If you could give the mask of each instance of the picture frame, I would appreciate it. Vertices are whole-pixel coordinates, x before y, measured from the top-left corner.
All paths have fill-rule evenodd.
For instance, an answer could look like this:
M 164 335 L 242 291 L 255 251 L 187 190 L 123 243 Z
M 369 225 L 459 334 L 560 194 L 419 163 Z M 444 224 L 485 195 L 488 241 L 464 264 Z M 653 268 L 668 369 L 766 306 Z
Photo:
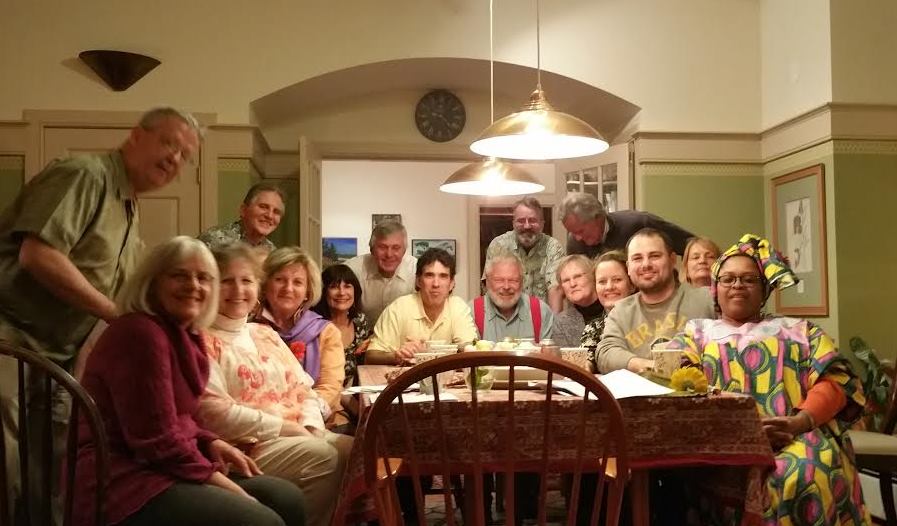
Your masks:
M 322 267 L 325 268 L 333 264 L 342 263 L 358 255 L 358 243 L 357 238 L 339 237 L 322 237 Z
M 819 164 L 773 178 L 770 183 L 773 224 L 772 232 L 774 246 L 785 255 L 792 269 L 800 280 L 798 284 L 787 289 L 775 292 L 776 311 L 781 314 L 803 316 L 828 316 L 828 297 L 827 248 L 824 165 Z
M 379 214 L 372 214 L 372 230 L 381 222 L 389 221 L 398 223 L 402 225 L 402 218 L 401 214 L 381 213 Z
M 457 257 L 457 243 L 455 239 L 412 239 L 411 243 L 412 249 L 412 255 L 415 257 L 420 257 L 428 248 L 441 248 L 445 250 L 454 257 Z

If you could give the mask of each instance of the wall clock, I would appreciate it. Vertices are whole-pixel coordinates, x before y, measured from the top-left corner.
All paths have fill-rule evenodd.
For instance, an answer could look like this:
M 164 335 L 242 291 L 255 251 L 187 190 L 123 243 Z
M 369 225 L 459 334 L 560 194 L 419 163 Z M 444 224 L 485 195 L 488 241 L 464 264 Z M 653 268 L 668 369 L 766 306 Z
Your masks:
M 417 104 L 415 111 L 415 122 L 420 133 L 429 140 L 436 142 L 447 142 L 457 137 L 464 128 L 466 121 L 466 112 L 463 104 L 459 98 L 450 91 L 442 89 L 438 89 L 429 92 L 422 97 Z

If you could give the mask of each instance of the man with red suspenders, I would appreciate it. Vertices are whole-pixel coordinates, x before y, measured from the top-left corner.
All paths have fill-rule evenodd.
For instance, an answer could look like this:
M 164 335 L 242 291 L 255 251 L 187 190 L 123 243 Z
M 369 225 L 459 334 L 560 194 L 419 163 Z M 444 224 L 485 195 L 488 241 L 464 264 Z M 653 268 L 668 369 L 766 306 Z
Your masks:
M 479 338 L 492 341 L 500 341 L 507 337 L 516 339 L 531 338 L 537 343 L 541 340 L 551 337 L 554 316 L 548 305 L 535 295 L 522 295 L 523 275 L 523 263 L 517 255 L 511 252 L 504 252 L 495 256 L 488 261 L 485 268 L 487 294 L 476 298 L 471 303 L 471 309 Z

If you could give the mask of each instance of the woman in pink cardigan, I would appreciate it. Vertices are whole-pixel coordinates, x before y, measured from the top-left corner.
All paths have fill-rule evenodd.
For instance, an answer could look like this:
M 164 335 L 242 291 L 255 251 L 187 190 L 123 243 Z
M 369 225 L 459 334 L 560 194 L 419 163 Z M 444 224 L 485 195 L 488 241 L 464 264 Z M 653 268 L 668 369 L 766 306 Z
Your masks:
M 215 255 L 221 275 L 221 292 L 218 314 L 209 330 L 210 379 L 200 405 L 200 419 L 206 427 L 231 443 L 247 445 L 250 457 L 267 473 L 290 480 L 304 491 L 308 521 L 311 526 L 323 526 L 329 524 L 344 469 L 353 441 L 351 437 L 334 433 L 324 427 L 332 408 L 312 389 L 314 382 L 275 331 L 266 325 L 247 322 L 249 314 L 257 304 L 261 270 L 250 249 L 244 245 L 238 244 L 215 250 Z
M 276 526 L 305 524 L 301 491 L 287 481 L 262 475 L 253 460 L 193 420 L 208 379 L 209 364 L 199 331 L 214 320 L 219 294 L 218 271 L 213 257 L 202 242 L 180 235 L 156 247 L 139 267 L 118 298 L 121 317 L 112 322 L 99 339 L 87 361 L 81 383 L 94 399 L 102 416 L 109 441 L 109 477 L 105 512 L 108 523 L 132 526 L 167 524 L 186 524 L 218 526 L 251 524 Z M 68 490 L 75 492 L 74 523 L 80 525 L 93 524 L 93 497 L 96 485 L 93 436 L 83 417 L 79 423 L 77 484 Z

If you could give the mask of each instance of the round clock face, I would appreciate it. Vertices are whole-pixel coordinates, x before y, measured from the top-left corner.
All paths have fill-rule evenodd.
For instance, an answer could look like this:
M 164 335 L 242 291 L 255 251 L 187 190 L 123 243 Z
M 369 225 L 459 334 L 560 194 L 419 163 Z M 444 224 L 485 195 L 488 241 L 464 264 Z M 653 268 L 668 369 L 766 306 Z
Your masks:
M 415 114 L 415 121 L 418 129 L 423 136 L 434 142 L 447 142 L 458 136 L 464 128 L 466 121 L 466 112 L 462 102 L 452 93 L 446 90 L 441 89 L 429 92 L 421 98 L 416 107 Z

